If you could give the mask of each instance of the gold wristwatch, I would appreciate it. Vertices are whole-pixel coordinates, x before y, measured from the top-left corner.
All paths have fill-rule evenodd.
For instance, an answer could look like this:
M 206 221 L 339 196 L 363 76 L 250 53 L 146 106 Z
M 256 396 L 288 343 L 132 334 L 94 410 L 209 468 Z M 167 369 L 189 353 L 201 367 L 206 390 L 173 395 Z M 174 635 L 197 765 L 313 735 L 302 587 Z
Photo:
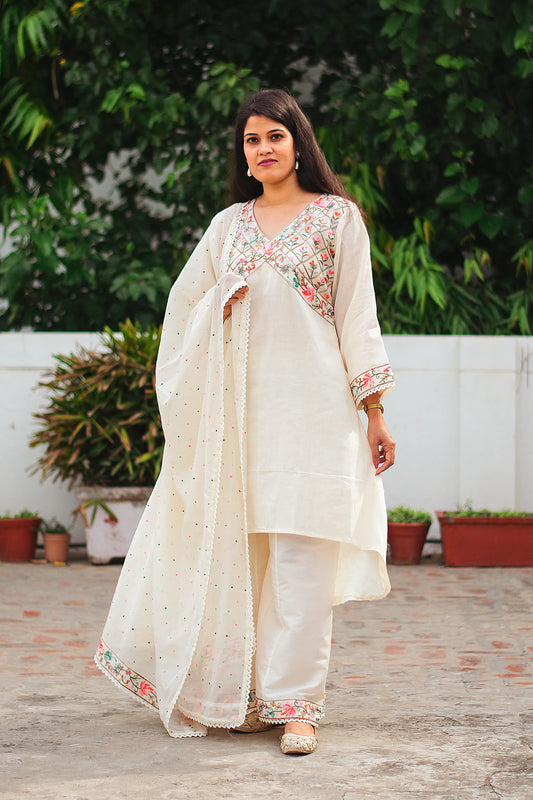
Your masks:
M 376 408 L 380 410 L 383 415 L 384 413 L 384 408 L 382 404 L 380 403 L 374 403 L 372 404 L 363 404 L 363 408 L 364 412 L 368 415 L 368 409 Z

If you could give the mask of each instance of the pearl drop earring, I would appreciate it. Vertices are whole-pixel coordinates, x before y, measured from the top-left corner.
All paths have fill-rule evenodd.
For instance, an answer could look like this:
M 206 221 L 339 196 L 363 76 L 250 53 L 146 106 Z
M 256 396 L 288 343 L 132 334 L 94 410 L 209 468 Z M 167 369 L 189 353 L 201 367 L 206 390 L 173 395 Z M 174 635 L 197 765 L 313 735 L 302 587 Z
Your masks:
M 252 176 L 250 169 L 248 168 L 247 172 L 247 176 L 249 177 L 253 177 Z

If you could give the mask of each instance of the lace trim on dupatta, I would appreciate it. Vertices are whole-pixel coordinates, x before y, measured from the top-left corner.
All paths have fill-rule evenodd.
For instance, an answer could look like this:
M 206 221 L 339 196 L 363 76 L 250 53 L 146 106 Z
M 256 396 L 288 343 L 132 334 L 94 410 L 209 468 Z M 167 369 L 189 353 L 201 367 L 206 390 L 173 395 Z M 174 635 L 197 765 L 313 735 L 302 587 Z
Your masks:
M 243 517 L 244 524 L 243 533 L 243 544 L 246 561 L 249 565 L 248 540 L 246 525 L 246 516 L 245 465 L 243 459 L 245 448 L 242 434 L 245 428 L 247 365 L 250 321 L 250 300 L 246 296 L 237 306 L 233 305 L 230 317 L 234 340 L 238 340 L 237 331 L 240 335 L 237 348 L 241 353 L 243 369 L 239 388 L 240 394 L 235 396 L 235 404 L 239 409 L 240 461 L 243 483 L 242 489 Z M 214 728 L 231 728 L 243 722 L 247 711 L 252 672 L 253 656 L 255 645 L 255 634 L 252 622 L 250 629 L 243 667 L 244 670 L 238 720 L 221 722 L 197 712 L 191 708 L 184 710 L 180 707 L 180 695 L 184 686 L 180 686 L 176 692 L 171 708 L 175 707 L 185 716 L 203 726 Z M 223 448 L 227 439 L 222 435 L 219 441 L 217 487 L 214 520 L 218 517 L 223 458 Z M 222 316 L 224 306 L 237 289 L 246 286 L 244 278 L 240 281 L 233 276 L 234 282 L 222 294 L 219 312 Z M 248 597 L 248 619 L 253 621 L 253 603 L 250 571 L 248 567 L 247 593 Z M 224 353 L 224 322 L 219 329 L 219 352 Z M 214 542 L 212 538 L 210 560 L 212 563 L 213 546 Z M 223 276 L 219 280 L 222 284 L 229 276 Z M 231 238 L 234 227 L 234 222 L 228 234 Z M 206 596 L 202 613 L 204 617 Z M 220 366 L 223 374 L 223 361 Z M 198 631 L 197 642 L 201 631 Z
M 252 597 L 245 512 L 245 447 L 243 430 L 250 301 L 246 297 L 234 307 L 229 322 L 223 323 L 223 305 L 245 281 L 234 274 L 222 274 L 203 308 L 204 319 L 191 319 L 192 336 L 183 349 L 183 372 L 177 372 L 178 386 L 172 387 L 173 411 L 163 408 L 170 426 L 179 410 L 183 431 L 170 427 L 171 444 L 184 436 L 179 450 L 166 447 L 162 472 L 130 547 L 95 660 L 99 667 L 119 688 L 158 711 L 169 734 L 175 738 L 206 735 L 208 727 L 233 728 L 245 719 L 252 668 L 254 640 Z M 172 517 L 167 514 L 171 502 L 182 513 L 189 512 L 186 533 L 199 526 L 199 536 L 185 535 L 183 542 L 173 539 Z M 150 575 L 149 600 L 140 602 L 129 586 L 133 575 Z M 203 364 L 204 373 L 195 374 L 195 362 L 190 357 L 200 345 L 211 357 Z M 157 531 L 157 570 L 153 569 L 154 557 L 146 553 L 146 540 L 150 540 Z M 195 385 L 209 387 L 203 406 L 197 408 Z M 209 464 L 209 471 L 188 479 L 198 457 L 200 465 Z M 167 339 L 164 357 L 172 369 L 173 339 Z M 194 607 L 189 608 L 188 584 L 195 597 Z M 210 439 L 201 427 L 211 424 L 214 433 Z M 147 638 L 153 650 L 141 647 L 137 653 L 137 641 L 144 645 Z M 165 626 L 171 624 L 173 638 L 165 634 Z M 192 457 L 195 441 L 202 452 Z M 129 635 L 125 635 L 123 619 L 127 617 Z M 179 605 L 186 609 L 187 617 L 180 617 Z M 230 604 L 220 609 L 219 596 Z M 179 561 L 192 553 L 195 561 Z M 201 411 L 206 422 L 195 422 Z

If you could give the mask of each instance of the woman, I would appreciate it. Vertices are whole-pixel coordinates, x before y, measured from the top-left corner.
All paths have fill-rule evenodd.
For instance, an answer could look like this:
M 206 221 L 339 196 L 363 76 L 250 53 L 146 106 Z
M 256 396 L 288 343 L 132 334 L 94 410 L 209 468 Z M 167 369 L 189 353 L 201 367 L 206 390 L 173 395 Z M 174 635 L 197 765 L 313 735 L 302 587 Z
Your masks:
M 394 463 L 394 443 L 383 419 L 382 397 L 395 386 L 376 318 L 367 233 L 359 211 L 328 166 L 307 119 L 293 98 L 281 90 L 265 90 L 251 97 L 240 110 L 236 123 L 232 205 L 215 217 L 169 294 L 156 373 L 157 391 L 166 443 L 162 470 L 126 559 L 95 661 L 116 682 L 158 710 L 170 736 L 205 735 L 207 727 L 224 727 L 250 732 L 285 723 L 281 746 L 286 753 L 309 753 L 317 747 L 316 727 L 323 713 L 331 637 L 332 605 L 350 600 L 383 598 L 390 589 L 386 568 L 386 513 L 380 475 Z M 366 437 L 357 412 L 363 408 L 368 416 Z

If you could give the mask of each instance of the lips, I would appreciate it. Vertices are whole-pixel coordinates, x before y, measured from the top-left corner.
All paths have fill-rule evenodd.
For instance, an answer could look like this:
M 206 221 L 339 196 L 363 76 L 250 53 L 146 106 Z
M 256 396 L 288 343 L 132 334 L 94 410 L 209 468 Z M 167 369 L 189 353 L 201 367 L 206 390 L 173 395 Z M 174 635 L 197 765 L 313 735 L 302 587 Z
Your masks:
M 277 163 L 275 159 L 266 159 L 259 162 L 259 166 L 269 166 L 273 164 Z

